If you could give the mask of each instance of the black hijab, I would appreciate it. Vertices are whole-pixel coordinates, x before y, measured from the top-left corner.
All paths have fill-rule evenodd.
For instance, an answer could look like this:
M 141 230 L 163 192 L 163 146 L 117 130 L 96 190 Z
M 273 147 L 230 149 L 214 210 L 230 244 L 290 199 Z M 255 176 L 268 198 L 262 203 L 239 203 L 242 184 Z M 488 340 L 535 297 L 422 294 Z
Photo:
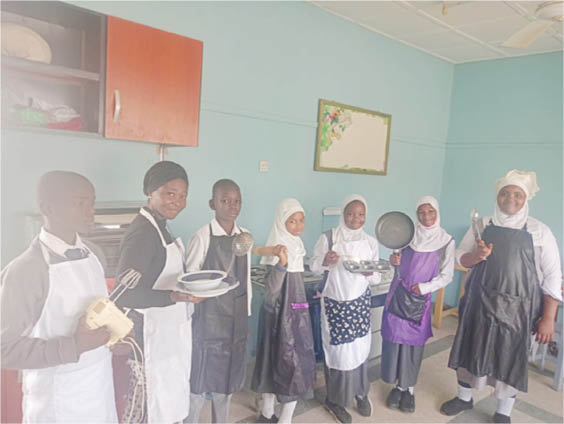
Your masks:
M 143 191 L 145 195 L 148 195 L 163 185 L 172 180 L 177 179 L 181 179 L 185 181 L 188 186 L 188 177 L 186 172 L 183 167 L 176 163 L 171 161 L 162 161 L 154 164 L 145 174 L 143 184 Z

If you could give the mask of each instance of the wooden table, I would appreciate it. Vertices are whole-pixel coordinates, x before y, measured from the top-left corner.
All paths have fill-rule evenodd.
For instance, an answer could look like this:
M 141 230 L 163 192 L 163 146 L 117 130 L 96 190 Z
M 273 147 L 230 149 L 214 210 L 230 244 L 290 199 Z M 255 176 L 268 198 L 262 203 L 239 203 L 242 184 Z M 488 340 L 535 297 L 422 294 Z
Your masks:
M 444 304 L 445 288 L 438 289 L 437 296 L 435 302 L 433 316 L 433 320 L 432 325 L 436 328 L 440 328 L 443 318 L 447 316 L 453 315 L 458 317 L 458 306 L 454 307 L 444 310 Z M 462 273 L 460 284 L 459 300 L 464 294 L 465 283 L 468 272 L 467 268 L 455 265 L 455 270 Z

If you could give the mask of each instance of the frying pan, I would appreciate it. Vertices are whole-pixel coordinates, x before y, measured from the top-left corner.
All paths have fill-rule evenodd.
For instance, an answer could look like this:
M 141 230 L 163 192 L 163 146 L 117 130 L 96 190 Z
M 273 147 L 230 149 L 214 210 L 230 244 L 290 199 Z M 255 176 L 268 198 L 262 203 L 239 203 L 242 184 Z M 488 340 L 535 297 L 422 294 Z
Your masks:
M 402 212 L 396 211 L 384 213 L 376 222 L 375 233 L 376 237 L 381 244 L 397 253 L 404 247 L 410 243 L 414 235 L 415 229 L 413 222 L 409 216 Z
M 396 211 L 384 213 L 378 220 L 375 227 L 375 234 L 378 241 L 387 248 L 392 249 L 394 254 L 400 253 L 401 249 L 409 244 L 413 238 L 415 231 L 415 227 L 413 222 L 409 216 L 402 212 Z M 399 277 L 399 267 L 396 267 L 397 273 Z

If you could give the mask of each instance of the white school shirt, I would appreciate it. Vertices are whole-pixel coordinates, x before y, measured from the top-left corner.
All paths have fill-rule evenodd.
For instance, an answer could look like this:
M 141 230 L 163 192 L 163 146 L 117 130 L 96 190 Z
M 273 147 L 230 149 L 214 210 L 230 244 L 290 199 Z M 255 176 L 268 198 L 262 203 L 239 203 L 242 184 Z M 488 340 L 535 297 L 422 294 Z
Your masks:
M 210 234 L 209 225 L 205 225 L 198 230 L 189 240 L 186 246 L 186 254 L 185 263 L 187 272 L 197 271 L 202 269 L 207 255 L 210 243 Z M 249 232 L 244 228 L 240 227 L 235 223 L 233 230 L 231 235 L 227 234 L 215 218 L 211 220 L 212 235 L 217 236 L 230 236 L 238 234 L 242 232 Z M 247 287 L 248 309 L 248 315 L 251 316 L 252 287 L 250 275 L 251 275 L 251 253 L 247 254 Z
M 69 249 L 81 248 L 87 251 L 91 251 L 82 241 L 79 235 L 76 233 L 76 240 L 74 245 L 70 245 L 61 239 L 46 230 L 42 227 L 39 234 L 39 240 L 47 246 L 55 253 L 60 256 L 64 258 L 66 257 L 65 252 Z
M 560 258 L 558 246 L 555 238 L 548 226 L 533 217 L 527 217 L 527 231 L 532 235 L 534 248 L 534 256 L 535 264 L 540 286 L 544 294 L 548 295 L 557 300 L 562 301 L 562 274 Z M 456 262 L 460 265 L 460 260 L 463 255 L 467 253 L 472 253 L 475 249 L 476 243 L 472 227 L 470 227 L 456 250 Z M 484 229 L 489 224 L 491 217 L 483 217 L 482 220 Z
M 438 274 L 433 279 L 428 282 L 424 282 L 418 283 L 421 294 L 429 294 L 447 286 L 452 281 L 454 273 L 455 253 L 455 242 L 453 238 L 446 246 L 443 251 L 445 255 L 441 258 L 440 258 Z
M 343 266 L 338 263 L 334 265 L 323 266 L 323 261 L 326 254 L 329 250 L 328 240 L 325 234 L 322 234 L 315 245 L 313 255 L 310 260 L 310 270 L 314 273 L 321 274 L 326 271 L 330 271 L 332 267 L 339 265 Z M 367 240 L 371 248 L 372 260 L 378 261 L 379 259 L 378 241 L 374 237 L 367 236 L 366 240 Z M 371 286 L 379 283 L 381 279 L 380 273 L 374 272 L 371 276 L 367 277 Z M 335 238 L 335 228 L 332 229 L 333 241 Z

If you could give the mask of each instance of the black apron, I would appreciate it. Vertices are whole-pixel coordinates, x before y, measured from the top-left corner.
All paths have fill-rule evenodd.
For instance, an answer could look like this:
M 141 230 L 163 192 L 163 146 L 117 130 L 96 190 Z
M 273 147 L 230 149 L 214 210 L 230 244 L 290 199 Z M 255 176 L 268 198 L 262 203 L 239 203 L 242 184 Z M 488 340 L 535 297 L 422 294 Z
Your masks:
M 276 393 L 280 402 L 287 402 L 312 396 L 316 364 L 315 360 L 312 330 L 302 272 L 286 272 L 282 285 L 281 294 L 272 309 L 264 304 L 259 317 L 259 332 L 257 344 L 257 355 L 251 389 L 259 393 Z M 278 272 L 273 269 L 269 272 Z
M 459 323 L 449 360 L 449 367 L 455 369 L 463 367 L 476 377 L 490 376 L 523 392 L 527 392 L 528 376 L 528 353 L 530 346 L 530 336 L 534 326 L 542 314 L 543 297 L 539 283 L 534 260 L 534 248 L 531 234 L 526 231 L 526 226 L 521 230 L 496 226 L 490 223 L 483 232 L 483 239 L 486 244 L 493 243 L 492 253 L 487 259 L 474 266 L 466 283 L 466 292 L 460 303 L 459 312 Z
M 223 295 L 209 299 L 194 305 L 193 324 L 192 364 L 191 373 L 191 392 L 198 394 L 209 392 L 225 394 L 230 394 L 243 388 L 246 374 L 246 351 L 248 328 L 248 310 L 247 281 L 248 273 L 247 256 L 236 257 L 229 275 L 237 279 L 240 283 L 238 287 Z M 213 236 L 210 224 L 210 242 L 208 252 L 202 269 L 211 270 L 227 270 L 232 260 L 232 242 L 235 236 Z
M 312 330 L 302 273 L 291 272 L 286 274 L 282 295 L 279 302 L 275 305 L 275 319 L 272 331 L 274 344 L 271 352 L 272 356 L 273 378 L 275 393 L 291 396 L 303 394 L 313 388 L 315 369 L 315 359 Z

